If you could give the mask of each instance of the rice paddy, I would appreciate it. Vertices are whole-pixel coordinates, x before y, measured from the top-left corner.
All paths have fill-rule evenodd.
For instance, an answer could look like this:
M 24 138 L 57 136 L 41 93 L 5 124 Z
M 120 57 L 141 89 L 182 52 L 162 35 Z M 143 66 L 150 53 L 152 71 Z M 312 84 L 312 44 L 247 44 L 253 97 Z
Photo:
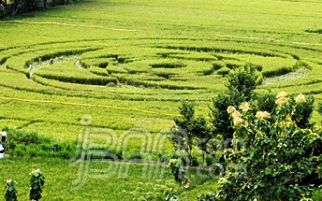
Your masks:
M 166 136 L 173 123 L 173 118 L 178 116 L 178 107 L 181 100 L 195 101 L 199 114 L 208 114 L 211 99 L 224 90 L 227 73 L 248 63 L 262 66 L 263 83 L 257 90 L 285 91 L 291 94 L 313 94 L 316 100 L 316 106 L 322 99 L 322 37 L 320 31 L 322 27 L 322 3 L 318 0 L 300 0 L 296 1 L 280 0 L 251 1 L 239 0 L 218 1 L 204 0 L 156 0 L 152 1 L 104 0 L 88 0 L 76 4 L 51 8 L 47 11 L 28 13 L 18 17 L 12 17 L 0 20 L 0 127 L 7 127 L 30 131 L 35 131 L 58 142 L 77 142 L 78 137 L 84 126 L 81 120 L 84 115 L 90 115 L 91 121 L 89 128 L 95 131 L 102 129 L 92 140 L 96 147 L 106 145 L 106 140 L 113 132 L 114 140 L 109 147 L 122 143 L 127 138 L 125 154 L 129 156 L 141 151 L 146 159 L 155 159 L 160 154 L 172 154 L 173 148 Z M 110 186 L 106 194 L 113 192 L 110 197 L 93 197 L 86 200 L 116 200 L 120 197 L 130 201 L 130 197 L 123 197 L 123 193 Z M 49 196 L 44 200 L 66 200 L 67 192 L 61 197 Z M 315 108 L 314 119 L 321 126 L 322 117 Z M 147 144 L 159 143 L 163 146 L 147 149 Z M 0 160 L 0 167 L 14 166 L 13 161 L 4 166 Z M 184 200 L 196 200 L 193 196 L 186 196 Z M 65 161 L 62 165 L 66 168 Z

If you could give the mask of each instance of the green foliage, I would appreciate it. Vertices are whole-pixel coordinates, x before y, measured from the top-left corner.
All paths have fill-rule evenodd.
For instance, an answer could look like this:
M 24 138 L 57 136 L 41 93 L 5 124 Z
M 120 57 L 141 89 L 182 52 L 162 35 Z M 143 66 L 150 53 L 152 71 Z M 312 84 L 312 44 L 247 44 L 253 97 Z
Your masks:
M 176 182 L 180 183 L 184 182 L 188 180 L 186 173 L 182 164 L 181 160 L 176 158 L 172 158 L 174 159 L 170 159 L 168 166 L 171 170 L 172 175 L 173 175 Z
M 224 139 L 232 139 L 234 131 L 229 115 L 227 111 L 228 106 L 238 106 L 241 102 L 249 100 L 253 96 L 253 92 L 257 85 L 258 74 L 256 74 L 256 70 L 261 70 L 259 66 L 250 64 L 246 64 L 243 69 L 238 69 L 234 71 L 229 75 L 227 87 L 228 90 L 224 93 L 220 93 L 217 97 L 213 99 L 213 103 L 211 109 L 212 124 L 215 130 L 215 133 L 223 135 Z
M 16 182 L 15 181 L 10 179 L 6 181 L 5 192 L 5 200 L 8 201 L 17 201 L 17 191 L 15 186 Z
M 239 105 L 243 100 L 243 99 L 235 89 L 234 90 L 219 94 L 217 97 L 212 100 L 211 115 L 211 121 L 216 133 L 223 135 L 224 139 L 231 139 L 234 132 L 234 129 L 231 122 L 230 121 L 230 117 L 227 111 L 228 106 L 233 105 Z
M 322 113 L 322 102 L 320 102 L 319 105 L 318 111 L 321 115 Z
M 213 136 L 210 128 L 208 127 L 206 119 L 203 117 L 199 117 L 194 120 L 193 134 L 194 132 L 196 135 L 196 144 L 203 153 L 203 162 L 205 162 L 205 154 L 207 153 L 208 149 L 209 142 L 212 140 Z
M 8 138 L 6 142 L 6 147 L 10 156 L 15 157 L 57 157 L 65 159 L 69 159 L 74 157 L 75 152 L 76 148 L 75 144 L 65 143 L 60 143 L 58 144 L 50 140 L 49 138 L 41 136 L 35 132 L 27 132 L 19 130 L 11 129 L 7 129 L 8 134 Z
M 291 200 L 299 200 L 305 197 L 310 197 L 312 192 L 322 184 L 320 165 L 322 161 L 321 156 L 322 139 L 321 132 L 308 129 L 303 129 L 298 126 L 298 121 L 292 117 L 299 110 L 297 106 L 307 103 L 309 108 L 312 103 L 312 98 L 300 95 L 293 99 L 287 99 L 287 94 L 283 93 L 277 95 L 276 105 L 277 109 L 272 114 L 265 111 L 261 111 L 245 110 L 241 112 L 232 110 L 231 113 L 236 132 L 233 139 L 234 145 L 233 149 L 229 150 L 226 159 L 226 176 L 220 180 L 219 194 L 218 198 L 221 200 L 230 200 L 234 201 L 251 200 L 255 199 L 264 201 Z
M 31 176 L 30 181 L 30 200 L 32 200 L 39 201 L 42 197 L 43 188 L 45 183 L 45 178 L 42 172 L 38 169 L 30 173 Z
M 170 139 L 174 145 L 177 150 L 184 150 L 187 155 L 189 159 L 191 165 L 192 154 L 195 135 L 194 130 L 194 125 L 195 121 L 194 114 L 195 113 L 194 106 L 192 103 L 187 102 L 183 102 L 179 109 L 180 111 L 181 117 L 175 118 L 174 120 L 176 125 L 171 131 Z
M 228 82 L 227 87 L 229 91 L 234 91 L 238 92 L 240 96 L 242 96 L 245 101 L 248 101 L 252 97 L 254 89 L 256 88 L 257 84 L 256 80 L 258 75 L 256 74 L 257 68 L 257 66 L 250 64 L 246 64 L 243 69 L 237 69 L 236 71 L 232 71 L 228 79 Z
M 313 110 L 314 97 L 312 96 L 310 96 L 306 97 L 302 94 L 299 95 L 291 98 L 291 103 L 293 106 L 293 115 L 292 117 L 298 127 L 303 128 L 308 128 L 312 127 L 312 124 L 310 124 L 310 120 Z
M 274 112 L 276 108 L 276 102 L 275 104 L 276 98 L 276 93 L 274 93 L 271 91 L 264 91 L 266 92 L 258 93 L 257 93 L 253 101 L 254 101 L 256 105 L 258 110 L 262 111 L 266 111 L 271 113 L 275 113 Z
M 320 190 L 319 190 L 315 192 L 314 193 L 312 197 L 312 200 L 315 201 L 321 201 L 322 199 L 322 191 Z
M 213 193 L 208 192 L 208 193 L 203 194 L 199 196 L 198 197 L 197 201 L 216 201 L 217 199 L 216 200 L 216 195 Z

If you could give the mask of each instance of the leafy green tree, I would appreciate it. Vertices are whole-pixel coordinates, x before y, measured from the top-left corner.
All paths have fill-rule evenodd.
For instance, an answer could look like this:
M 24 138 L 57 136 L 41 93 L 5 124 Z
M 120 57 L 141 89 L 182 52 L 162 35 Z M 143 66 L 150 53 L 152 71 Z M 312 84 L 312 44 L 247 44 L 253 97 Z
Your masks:
M 289 98 L 285 92 L 277 95 L 276 104 L 276 109 L 273 114 L 266 111 L 255 111 L 251 109 L 242 111 L 235 109 L 229 108 L 235 130 L 233 141 L 233 149 L 227 150 L 226 169 L 226 176 L 219 181 L 219 192 L 217 198 L 222 201 L 227 200 L 235 201 L 254 200 L 269 201 L 292 200 L 300 200 L 310 196 L 322 183 L 321 175 L 322 171 L 320 167 L 322 163 L 322 135 L 321 131 L 315 131 L 311 129 L 301 129 L 297 116 L 294 118 L 297 112 L 307 114 L 305 111 L 310 111 L 312 98 L 301 95 L 294 98 Z
M 208 151 L 209 144 L 214 137 L 212 134 L 211 130 L 208 126 L 208 124 L 205 118 L 203 117 L 199 117 L 194 120 L 193 132 L 195 134 L 196 140 L 196 144 L 202 152 L 203 158 L 203 162 L 205 162 L 205 158 L 206 154 Z
M 234 131 L 234 128 L 231 121 L 230 122 L 230 117 L 227 111 L 228 106 L 232 106 L 236 107 L 242 102 L 250 100 L 254 94 L 253 92 L 257 85 L 260 84 L 258 71 L 261 70 L 259 66 L 248 64 L 243 67 L 245 68 L 238 69 L 234 71 L 230 74 L 228 79 L 227 90 L 220 94 L 212 100 L 211 115 L 212 123 L 215 130 L 215 133 L 223 135 L 224 140 L 232 139 Z
M 234 71 L 229 75 L 227 87 L 229 91 L 235 91 L 241 96 L 242 96 L 245 101 L 248 101 L 252 98 L 253 92 L 256 87 L 261 82 L 258 82 L 258 78 L 259 74 L 257 74 L 258 66 L 251 64 L 246 64 L 243 69 L 238 69 Z
M 5 188 L 5 200 L 8 201 L 17 201 L 17 191 L 15 187 L 16 182 L 15 181 L 10 179 L 11 180 L 7 180 Z
M 225 140 L 228 139 L 232 139 L 234 131 L 233 125 L 232 124 L 230 120 L 230 117 L 226 110 L 227 110 L 228 106 L 232 105 L 236 106 L 240 104 L 243 100 L 243 97 L 239 96 L 239 92 L 238 94 L 235 89 L 234 90 L 221 93 L 215 98 L 214 98 L 212 102 L 211 113 L 210 112 L 211 117 L 211 121 L 215 131 L 214 132 L 218 134 L 221 134 Z
M 31 173 L 30 186 L 30 200 L 37 201 L 39 201 L 42 197 L 43 187 L 45 183 L 45 178 L 42 172 L 38 169 Z
M 174 145 L 177 150 L 183 150 L 187 155 L 188 156 L 190 165 L 192 165 L 192 155 L 194 140 L 195 139 L 194 126 L 195 121 L 194 114 L 195 112 L 193 103 L 185 102 L 183 102 L 179 109 L 180 111 L 181 117 L 175 118 L 174 121 L 176 125 L 175 126 L 171 131 L 170 139 Z

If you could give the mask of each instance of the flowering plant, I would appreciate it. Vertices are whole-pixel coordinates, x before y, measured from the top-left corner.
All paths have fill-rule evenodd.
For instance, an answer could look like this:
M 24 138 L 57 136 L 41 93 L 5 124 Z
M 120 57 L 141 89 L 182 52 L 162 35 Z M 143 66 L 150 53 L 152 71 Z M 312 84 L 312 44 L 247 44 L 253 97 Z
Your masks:
M 313 104 L 313 98 L 310 96 L 307 97 L 301 94 L 296 96 L 290 96 L 284 92 L 277 94 L 275 103 L 276 105 L 272 111 L 258 111 L 255 104 L 242 103 L 237 109 L 231 106 L 227 108 L 227 112 L 230 114 L 235 130 L 233 138 L 233 148 L 226 151 L 227 155 L 227 162 L 225 176 L 221 179 L 217 198 L 220 200 L 231 200 L 235 201 L 250 200 L 272 201 L 287 200 L 300 200 L 311 196 L 312 192 L 317 189 L 322 185 L 321 171 L 322 157 L 322 140 L 321 131 L 313 128 L 309 120 L 312 112 Z

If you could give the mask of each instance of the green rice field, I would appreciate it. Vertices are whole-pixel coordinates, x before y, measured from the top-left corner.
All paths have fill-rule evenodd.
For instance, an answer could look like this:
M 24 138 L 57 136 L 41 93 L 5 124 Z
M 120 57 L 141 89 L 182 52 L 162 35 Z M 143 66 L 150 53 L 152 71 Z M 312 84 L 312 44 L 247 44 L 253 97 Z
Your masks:
M 319 31 L 322 27 L 322 1 L 317 0 L 126 0 L 85 0 L 78 3 L 50 8 L 46 11 L 33 12 L 0 20 L 0 128 L 6 127 L 26 131 L 34 131 L 59 143 L 77 143 L 84 129 L 92 130 L 90 141 L 93 146 L 126 147 L 124 153 L 126 158 L 138 152 L 143 153 L 143 159 L 156 160 L 159 154 L 167 155 L 173 153 L 173 147 L 166 135 L 173 124 L 173 119 L 179 115 L 178 108 L 182 99 L 196 102 L 198 114 L 208 115 L 212 99 L 224 90 L 228 72 L 249 63 L 263 66 L 262 74 L 263 84 L 258 87 L 257 91 L 271 90 L 276 92 L 285 91 L 290 94 L 314 94 L 316 107 L 312 118 L 319 127 L 322 121 L 322 115 L 318 113 L 318 105 L 322 100 L 322 36 Z M 72 189 L 72 181 L 77 178 L 77 172 L 73 168 L 70 161 L 55 159 L 8 159 L 0 161 L 0 182 L 4 182 L 8 177 L 14 177 L 18 182 L 19 196 L 28 196 L 28 174 L 34 167 L 41 167 L 48 177 L 43 200 L 134 200 L 129 191 L 135 191 L 135 186 L 142 185 L 149 189 L 149 185 L 162 184 L 173 181 L 168 170 L 162 178 L 145 178 L 140 175 L 145 164 L 130 164 L 128 176 L 124 178 L 117 178 L 117 169 L 112 169 L 109 177 L 88 179 L 82 188 Z M 203 189 L 196 187 L 180 193 L 182 200 L 195 200 L 200 190 L 215 189 L 215 181 L 197 181 L 205 184 Z M 95 169 L 104 169 L 108 162 L 92 162 Z M 82 122 L 86 117 L 91 119 L 86 123 Z M 0 191 L 1 198 L 4 191 Z

